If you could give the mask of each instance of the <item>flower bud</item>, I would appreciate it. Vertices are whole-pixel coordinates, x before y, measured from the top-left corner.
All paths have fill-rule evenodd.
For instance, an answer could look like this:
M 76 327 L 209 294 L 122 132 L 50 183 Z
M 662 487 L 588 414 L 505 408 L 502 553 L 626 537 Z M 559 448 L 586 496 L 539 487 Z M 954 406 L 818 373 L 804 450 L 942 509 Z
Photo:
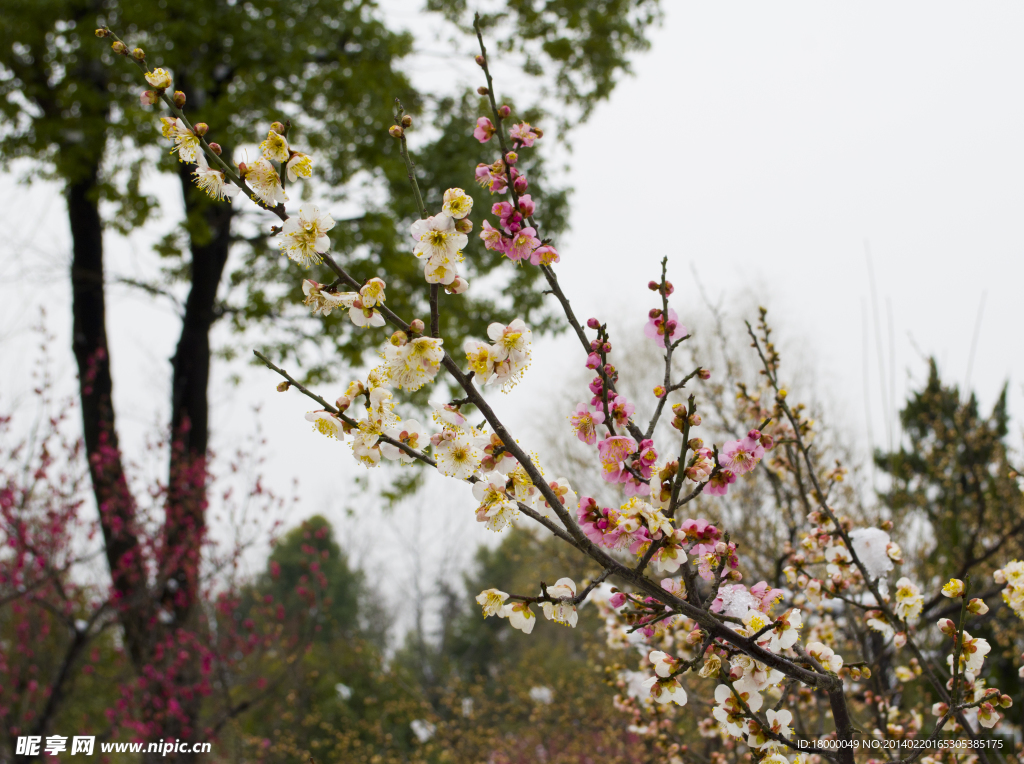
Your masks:
M 861 676 L 861 670 L 857 667 L 851 667 L 849 671 L 851 678 L 855 680 L 859 680 Z
M 691 438 L 687 444 L 690 449 L 695 451 L 703 447 L 703 442 L 701 438 Z
M 349 408 L 352 403 L 351 399 L 347 396 L 340 396 L 335 403 L 336 408 L 341 412 L 343 412 Z
M 425 325 L 423 321 L 419 319 L 415 319 L 410 323 L 409 328 L 410 332 L 417 334 L 422 334 L 425 328 Z
M 159 97 L 156 91 L 150 90 L 146 90 L 140 96 L 140 101 L 143 105 L 148 106 L 154 105 L 159 102 Z
M 731 666 L 728 674 L 730 681 L 735 682 L 742 678 L 743 674 L 743 670 L 742 667 L 737 665 L 738 666 Z
M 248 169 L 246 162 L 238 162 L 238 171 L 241 178 L 245 179 Z M 214 153 L 219 153 L 218 151 Z
M 544 133 L 542 129 L 534 126 L 535 127 L 531 127 L 531 130 L 537 139 L 542 138 Z
M 602 346 L 602 349 L 605 354 L 610 353 L 612 349 L 612 346 L 610 342 L 605 341 Z
M 489 91 L 487 87 L 483 86 L 478 87 L 476 92 L 481 96 L 485 96 L 489 95 Z
M 664 290 L 664 294 L 669 295 L 673 294 L 674 290 L 674 287 L 671 282 L 665 280 Z
M 389 340 L 392 345 L 399 346 L 405 345 L 408 341 L 408 335 L 404 331 L 398 330 L 392 334 Z
M 135 60 L 140 62 L 144 60 L 146 55 L 143 49 L 137 47 L 132 50 L 132 56 Z
M 113 51 L 116 53 L 124 55 L 127 54 L 127 46 L 123 42 L 119 41 L 114 41 L 111 46 Z
M 600 323 L 598 319 L 594 317 L 588 319 L 587 324 L 588 327 L 593 330 L 598 330 L 600 327 Z
M 526 177 L 522 175 L 518 175 L 513 182 L 513 186 L 517 194 L 524 194 L 528 187 L 528 183 Z
M 657 281 L 651 280 L 648 285 L 648 289 L 651 291 L 658 291 L 660 287 Z
M 872 675 L 871 669 L 865 666 L 860 669 L 862 677 L 866 679 L 870 679 Z
M 99 28 L 95 30 L 95 36 L 99 38 L 104 38 L 110 36 L 110 31 L 105 28 Z
M 975 615 L 983 615 L 990 611 L 984 600 L 977 598 L 972 598 L 967 605 L 967 610 Z
M 739 570 L 733 569 L 727 574 L 727 578 L 733 581 L 738 582 L 742 580 L 743 576 Z
M 279 134 L 280 135 L 284 135 L 286 132 L 286 128 L 284 124 L 279 121 L 274 121 L 270 126 L 270 130 Z
M 611 377 L 615 375 L 616 371 L 615 366 L 609 363 L 604 365 L 604 372 L 606 376 Z
M 759 440 L 760 443 L 765 450 L 771 450 L 774 445 L 774 440 L 772 436 L 767 434 L 762 434 Z
M 1008 708 L 1012 707 L 1013 703 L 1012 699 L 1009 695 L 1003 694 L 999 696 L 999 705 L 1003 708 Z
M 947 636 L 953 637 L 957 631 L 956 624 L 950 619 L 939 619 L 937 625 L 941 633 Z
M 653 391 L 656 398 L 663 398 L 666 394 L 666 390 L 663 386 L 659 385 L 654 387 Z
M 475 57 L 475 61 L 479 66 L 484 67 L 486 63 L 485 57 L 482 55 L 478 55 Z
M 194 133 L 199 136 L 205 136 L 209 129 L 208 123 L 199 122 L 194 124 L 193 127 Z
M 289 390 L 291 383 L 287 381 L 283 381 L 276 386 L 276 390 L 279 392 L 285 392 Z
M 397 125 L 394 125 L 389 128 L 389 134 L 396 139 L 404 137 L 404 131 L 402 127 Z
M 703 368 L 699 370 L 698 375 L 701 380 L 706 380 L 710 379 L 711 375 L 710 371 Z
M 503 105 L 498 108 L 498 115 L 503 119 L 508 118 L 511 113 L 511 108 L 507 105 Z
M 222 147 L 217 143 L 213 142 L 209 144 L 209 148 L 213 151 L 213 153 L 219 156 L 222 154 Z
M 725 555 L 729 552 L 728 545 L 721 541 L 716 543 L 715 547 L 715 551 L 717 555 L 721 557 Z
M 907 634 L 904 632 L 898 632 L 894 638 L 894 645 L 898 648 L 904 647 L 907 641 Z
M 648 316 L 652 319 L 656 319 L 660 318 L 662 311 L 658 308 L 652 308 L 649 312 Z
M 700 415 L 698 413 L 694 413 L 688 417 L 688 422 L 691 427 L 695 427 L 700 426 L 702 420 Z
M 409 128 L 413 125 L 413 121 L 410 115 L 404 115 L 402 118 L 401 123 L 404 128 Z

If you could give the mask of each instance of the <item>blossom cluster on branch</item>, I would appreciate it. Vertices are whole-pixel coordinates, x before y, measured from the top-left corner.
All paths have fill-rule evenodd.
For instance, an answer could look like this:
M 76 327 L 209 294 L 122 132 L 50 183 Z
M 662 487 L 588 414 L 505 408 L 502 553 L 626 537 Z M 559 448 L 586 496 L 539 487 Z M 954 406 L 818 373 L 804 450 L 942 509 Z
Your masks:
M 386 306 L 386 274 L 351 275 L 329 252 L 332 217 L 310 204 L 289 215 L 285 181 L 312 177 L 312 159 L 289 146 L 287 124 L 275 123 L 260 146 L 261 159 L 231 167 L 205 137 L 212 128 L 187 121 L 168 72 L 147 70 L 143 103 L 164 103 L 173 115 L 162 120 L 180 160 L 196 164 L 195 181 L 217 200 L 239 191 L 280 218 L 281 251 L 301 266 L 326 266 L 336 278 L 328 285 L 305 278 L 302 289 L 314 315 L 345 308 L 354 324 L 371 331 L 391 324 L 392 334 L 382 340 L 381 363 L 331 404 L 257 351 L 258 358 L 285 379 L 279 389 L 295 388 L 322 406 L 306 417 L 325 437 L 349 441 L 354 459 L 370 469 L 386 461 L 423 464 L 470 486 L 477 520 L 496 532 L 528 519 L 588 556 L 602 572 L 581 586 L 566 576 L 527 595 L 487 589 L 476 598 L 485 616 L 503 618 L 528 635 L 538 622 L 534 606 L 554 623 L 575 628 L 579 609 L 597 591 L 612 645 L 641 652 L 642 672 L 623 679 L 622 711 L 636 715 L 636 730 L 655 734 L 666 717 L 654 708 L 686 706 L 695 690 L 705 696 L 699 734 L 773 764 L 821 756 L 852 762 L 852 746 L 827 749 L 810 738 L 800 716 L 825 703 L 836 739 L 851 742 L 866 724 L 853 719 L 850 698 L 863 695 L 872 670 L 859 656 L 843 655 L 833 602 L 849 603 L 862 628 L 914 655 L 896 676 L 927 675 L 939 719 L 928 733 L 923 719 L 886 705 L 890 718 L 875 721 L 874 736 L 930 735 L 956 730 L 975 738 L 998 723 L 1011 698 L 981 678 L 990 644 L 965 630 L 970 617 L 984 613 L 985 600 L 970 597 L 970 580 L 950 582 L 942 591 L 961 605 L 958 619 L 941 618 L 937 629 L 953 642 L 946 665 L 920 646 L 938 636 L 918 625 L 924 606 L 923 585 L 903 575 L 890 593 L 887 579 L 903 556 L 887 525 L 859 528 L 837 512 L 830 497 L 844 470 L 819 466 L 809 447 L 814 428 L 779 380 L 779 358 L 764 315 L 748 332 L 766 383 L 764 397 L 750 398 L 752 417 L 740 436 L 707 445 L 697 433 L 702 424 L 697 391 L 679 401 L 680 390 L 711 378 L 703 366 L 681 376 L 676 352 L 691 336 L 668 301 L 675 291 L 663 260 L 661 276 L 647 284 L 656 298 L 643 333 L 662 351 L 664 378 L 651 394 L 654 415 L 642 423 L 635 403 L 619 391 L 620 369 L 614 364 L 612 330 L 598 317 L 579 322 L 553 268 L 561 256 L 541 230 L 528 178 L 517 169 L 520 153 L 534 148 L 544 131 L 512 117 L 512 109 L 496 99 L 486 48 L 477 29 L 489 114 L 479 118 L 472 135 L 497 149 L 493 163 L 477 165 L 474 179 L 497 200 L 478 235 L 484 251 L 509 259 L 510 267 L 539 268 L 578 342 L 580 364 L 593 373 L 588 392 L 568 415 L 570 428 L 589 451 L 588 487 L 546 476 L 539 457 L 524 450 L 486 400 L 486 385 L 509 392 L 530 368 L 532 331 L 520 318 L 506 317 L 489 324 L 487 340 L 468 340 L 463 347 L 465 366 L 450 353 L 439 330 L 442 290 L 454 300 L 470 286 L 458 271 L 470 244 L 472 197 L 459 187 L 445 191 L 441 210 L 425 209 L 406 138 L 413 121 L 399 109 L 389 130 L 405 161 L 421 218 L 410 225 L 410 256 L 420 260 L 431 312 L 428 321 L 399 317 Z M 808 525 L 794 539 L 784 570 L 787 588 L 743 584 L 743 553 L 726 527 L 688 514 L 686 506 L 701 496 L 723 497 L 766 462 L 787 480 L 798 481 Z M 431 427 L 398 416 L 396 392 L 411 392 L 435 382 L 442 368 L 465 396 L 434 407 Z M 1022 563 L 1011 562 L 996 575 L 1009 606 L 1022 613 Z M 609 507 L 593 497 L 598 486 L 619 496 Z M 145 68 L 145 59 L 116 39 L 115 47 Z M 675 745 L 665 753 L 685 759 L 684 747 Z M 475 410 L 484 423 L 471 426 L 468 411 Z

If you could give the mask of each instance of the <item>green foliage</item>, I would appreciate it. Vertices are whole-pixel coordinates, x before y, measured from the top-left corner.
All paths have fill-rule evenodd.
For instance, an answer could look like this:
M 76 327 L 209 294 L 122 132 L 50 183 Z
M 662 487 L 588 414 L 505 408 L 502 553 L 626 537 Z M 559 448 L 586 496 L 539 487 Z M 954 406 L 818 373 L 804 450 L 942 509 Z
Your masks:
M 646 32 L 661 16 L 659 0 L 509 0 L 481 13 L 481 26 L 491 38 L 497 35 L 498 50 L 525 55 L 524 71 L 536 75 L 547 74 L 553 80 L 555 95 L 561 100 L 578 108 L 581 120 L 588 117 L 598 102 L 608 98 L 620 73 L 630 71 L 629 54 L 648 49 Z M 480 4 L 459 0 L 428 0 L 427 7 L 442 13 L 450 20 L 461 23 L 468 33 L 471 28 L 470 12 L 480 10 Z

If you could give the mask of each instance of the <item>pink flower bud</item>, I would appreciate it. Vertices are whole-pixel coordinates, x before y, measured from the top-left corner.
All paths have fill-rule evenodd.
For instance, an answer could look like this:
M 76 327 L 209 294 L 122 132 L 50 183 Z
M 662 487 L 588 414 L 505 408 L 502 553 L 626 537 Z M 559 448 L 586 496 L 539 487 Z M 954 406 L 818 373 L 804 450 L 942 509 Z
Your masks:
M 729 550 L 727 545 L 723 542 L 718 542 L 715 546 L 715 550 L 717 555 L 721 557 L 727 554 Z
M 181 91 L 175 90 L 172 96 L 172 100 L 175 106 L 180 109 L 185 105 L 186 101 L 186 95 Z
M 145 106 L 151 106 L 159 102 L 159 97 L 155 90 L 145 90 L 140 96 L 140 102 Z
M 625 594 L 621 592 L 616 592 L 609 598 L 609 603 L 611 607 L 617 609 L 623 606 L 627 602 L 627 598 Z
M 498 115 L 503 119 L 508 118 L 511 113 L 511 108 L 507 105 L 503 105 L 498 108 Z
M 409 330 L 414 333 L 419 334 L 423 333 L 425 326 L 424 322 L 419 319 L 414 319 L 409 326 Z
M 513 182 L 513 187 L 517 194 L 521 194 L 525 193 L 528 187 L 528 181 L 524 175 L 518 175 Z
M 711 375 L 710 371 L 702 368 L 698 373 L 699 378 L 706 381 L 706 380 L 710 379 Z
M 518 155 L 515 151 L 510 151 L 506 153 L 505 158 L 506 163 L 511 166 L 516 164 L 518 160 Z
M 595 353 L 591 353 L 587 358 L 586 367 L 590 369 L 595 370 L 601 366 L 601 360 L 599 356 Z
M 939 619 L 937 625 L 941 633 L 947 636 L 953 637 L 957 631 L 956 625 L 951 619 L 945 618 L 947 619 Z
M 650 319 L 658 319 L 661 315 L 662 311 L 658 308 L 652 308 L 648 314 Z
M 218 143 L 212 142 L 209 144 L 209 148 L 213 151 L 213 153 L 219 156 L 222 154 L 222 147 Z
M 196 135 L 201 136 L 205 136 L 209 129 L 208 123 L 199 122 L 194 124 L 193 128 Z
M 702 419 L 698 413 L 694 413 L 688 418 L 688 422 L 691 427 L 701 426 Z
M 655 387 L 653 391 L 656 398 L 663 398 L 666 394 L 666 390 L 663 386 L 659 385 Z
M 351 399 L 347 396 L 341 396 L 336 400 L 335 405 L 338 410 L 342 412 L 346 411 L 351 405 L 352 403 Z
M 897 648 L 901 648 L 904 647 L 907 641 L 907 636 L 905 632 L 898 632 L 894 638 L 894 643 Z

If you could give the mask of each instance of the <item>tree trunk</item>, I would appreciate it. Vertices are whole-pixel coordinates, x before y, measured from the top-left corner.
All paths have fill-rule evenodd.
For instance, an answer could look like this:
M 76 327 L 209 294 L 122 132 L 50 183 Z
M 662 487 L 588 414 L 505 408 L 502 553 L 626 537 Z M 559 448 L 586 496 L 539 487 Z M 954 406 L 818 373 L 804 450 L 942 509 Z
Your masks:
M 93 491 L 99 512 L 107 559 L 124 629 L 127 649 L 136 668 L 145 665 L 149 655 L 147 625 L 151 610 L 144 567 L 135 532 L 135 503 L 128 486 L 119 449 L 112 398 L 112 382 L 106 330 L 102 226 L 98 206 L 98 160 L 82 178 L 68 185 L 67 200 L 73 252 L 71 272 L 73 321 L 73 348 L 78 368 L 84 437 Z

